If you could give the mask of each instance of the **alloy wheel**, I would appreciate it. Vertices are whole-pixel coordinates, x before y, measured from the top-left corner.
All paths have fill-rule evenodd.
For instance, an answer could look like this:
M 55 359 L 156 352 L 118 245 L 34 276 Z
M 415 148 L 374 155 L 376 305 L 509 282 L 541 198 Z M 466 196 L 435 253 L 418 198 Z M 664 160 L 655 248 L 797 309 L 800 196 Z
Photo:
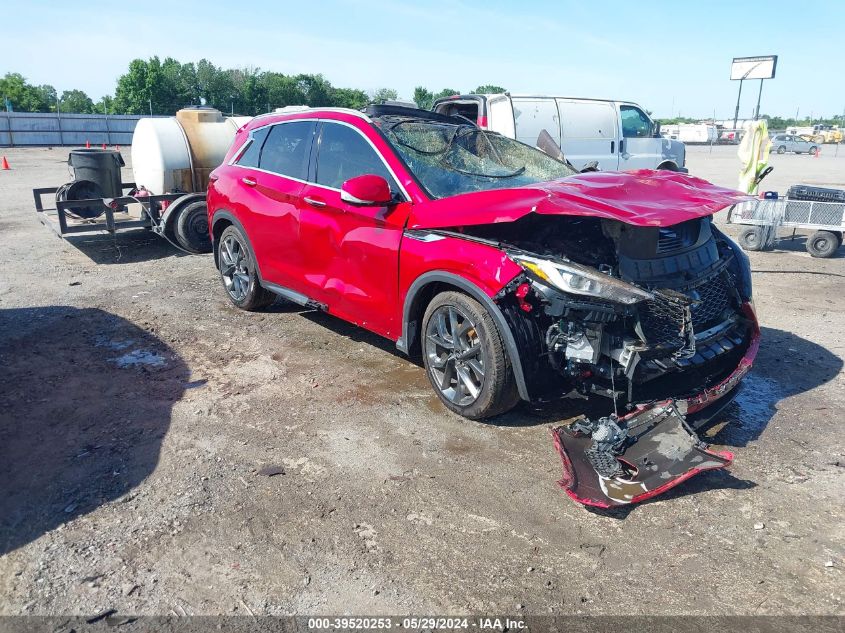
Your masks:
M 454 404 L 461 406 L 471 405 L 479 396 L 483 387 L 485 367 L 483 347 L 475 325 L 470 318 L 455 306 L 445 305 L 437 309 L 428 321 L 425 342 L 425 349 L 429 370 L 443 397 Z
M 248 266 L 249 258 L 248 253 L 243 246 L 234 236 L 230 235 L 221 243 L 220 254 L 220 271 L 226 290 L 236 302 L 243 302 L 249 290 L 250 278 Z

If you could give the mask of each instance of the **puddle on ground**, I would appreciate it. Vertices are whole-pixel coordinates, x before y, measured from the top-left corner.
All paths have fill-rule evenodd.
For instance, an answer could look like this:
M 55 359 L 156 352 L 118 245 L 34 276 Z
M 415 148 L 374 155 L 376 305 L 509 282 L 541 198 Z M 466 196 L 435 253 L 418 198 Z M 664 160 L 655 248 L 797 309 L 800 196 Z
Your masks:
M 121 356 L 110 360 L 116 364 L 119 368 L 125 368 L 142 366 L 153 367 L 160 367 L 166 364 L 166 359 L 157 353 L 146 350 L 135 350 Z
M 744 445 L 758 438 L 774 415 L 776 411 L 776 404 L 785 394 L 783 389 L 776 381 L 753 374 L 744 377 L 742 389 L 734 401 L 729 405 L 724 414 L 726 423 L 714 436 L 713 440 L 721 444 L 738 445 Z

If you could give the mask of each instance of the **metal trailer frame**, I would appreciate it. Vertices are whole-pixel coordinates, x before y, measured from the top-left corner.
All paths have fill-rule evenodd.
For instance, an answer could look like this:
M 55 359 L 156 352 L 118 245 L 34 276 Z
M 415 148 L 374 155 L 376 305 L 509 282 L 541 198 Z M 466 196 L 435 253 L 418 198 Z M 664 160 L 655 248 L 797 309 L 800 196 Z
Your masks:
M 745 229 L 739 240 L 742 247 L 747 250 L 770 250 L 778 236 L 778 229 L 784 227 L 792 230 L 793 239 L 797 230 L 801 229 L 814 232 L 807 240 L 807 250 L 813 257 L 832 257 L 842 245 L 845 234 L 845 202 L 827 202 L 793 199 L 788 198 L 758 199 L 740 203 L 731 208 L 728 215 L 728 223 L 757 227 L 752 229 Z M 832 249 L 829 247 L 831 239 L 839 242 Z
M 184 198 L 192 200 L 204 199 L 204 194 L 176 193 L 138 197 L 126 195 L 115 198 L 101 198 L 78 200 L 55 201 L 55 207 L 45 208 L 42 196 L 50 194 L 54 198 L 60 187 L 33 188 L 35 209 L 41 223 L 50 228 L 60 237 L 72 234 L 80 234 L 104 232 L 114 234 L 119 231 L 142 228 L 150 230 L 166 238 L 167 220 L 171 210 L 177 206 L 177 202 Z M 68 213 L 76 207 L 98 203 L 103 205 L 105 221 L 96 221 L 100 218 L 80 219 L 69 217 Z M 140 219 L 116 219 L 115 214 L 128 204 L 141 204 L 142 212 Z M 135 183 L 121 183 L 123 191 L 135 189 Z M 170 203 L 164 208 L 161 204 L 165 202 Z
M 820 230 L 841 233 L 845 232 L 845 202 L 824 202 L 783 198 L 776 199 L 758 199 L 740 203 L 733 208 L 729 217 L 729 222 L 735 224 L 790 228 L 795 229 Z

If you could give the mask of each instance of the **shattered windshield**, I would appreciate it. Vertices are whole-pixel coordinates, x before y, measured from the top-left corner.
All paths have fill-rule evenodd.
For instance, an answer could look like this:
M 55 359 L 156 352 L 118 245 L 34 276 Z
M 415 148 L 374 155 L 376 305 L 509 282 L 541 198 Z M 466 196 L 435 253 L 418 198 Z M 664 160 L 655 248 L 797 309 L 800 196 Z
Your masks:
M 478 191 L 521 186 L 558 179 L 575 173 L 571 168 L 536 149 L 498 134 L 484 131 L 470 124 L 465 125 L 419 119 L 385 117 L 376 122 L 394 148 L 430 195 L 437 198 Z

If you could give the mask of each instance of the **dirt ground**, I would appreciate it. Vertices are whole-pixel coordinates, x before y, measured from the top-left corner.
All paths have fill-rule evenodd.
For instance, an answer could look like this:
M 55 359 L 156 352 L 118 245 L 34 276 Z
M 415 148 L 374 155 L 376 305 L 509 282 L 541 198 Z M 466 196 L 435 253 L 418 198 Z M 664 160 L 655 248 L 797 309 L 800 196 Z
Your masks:
M 30 189 L 67 181 L 66 149 L 3 149 L 13 169 L 0 172 L 0 360 L 6 380 L 0 395 L 0 614 L 89 614 L 111 608 L 125 614 L 435 613 L 612 614 L 843 614 L 843 522 L 845 298 L 845 248 L 832 260 L 811 259 L 800 240 L 782 242 L 775 252 L 752 254 L 756 301 L 765 335 L 755 369 L 712 442 L 736 453 L 731 470 L 701 474 L 663 496 L 625 512 L 593 512 L 573 502 L 555 485 L 561 470 L 547 427 L 578 412 L 572 408 L 520 409 L 486 425 L 452 415 L 437 402 L 420 367 L 395 352 L 392 344 L 327 316 L 278 305 L 263 313 L 241 313 L 226 301 L 210 256 L 184 256 L 152 235 L 59 239 L 36 220 Z M 775 156 L 781 182 L 845 183 L 845 151 L 836 159 L 826 148 L 823 157 Z M 730 186 L 737 167 L 722 147 L 715 158 L 694 147 L 689 160 L 692 171 Z

